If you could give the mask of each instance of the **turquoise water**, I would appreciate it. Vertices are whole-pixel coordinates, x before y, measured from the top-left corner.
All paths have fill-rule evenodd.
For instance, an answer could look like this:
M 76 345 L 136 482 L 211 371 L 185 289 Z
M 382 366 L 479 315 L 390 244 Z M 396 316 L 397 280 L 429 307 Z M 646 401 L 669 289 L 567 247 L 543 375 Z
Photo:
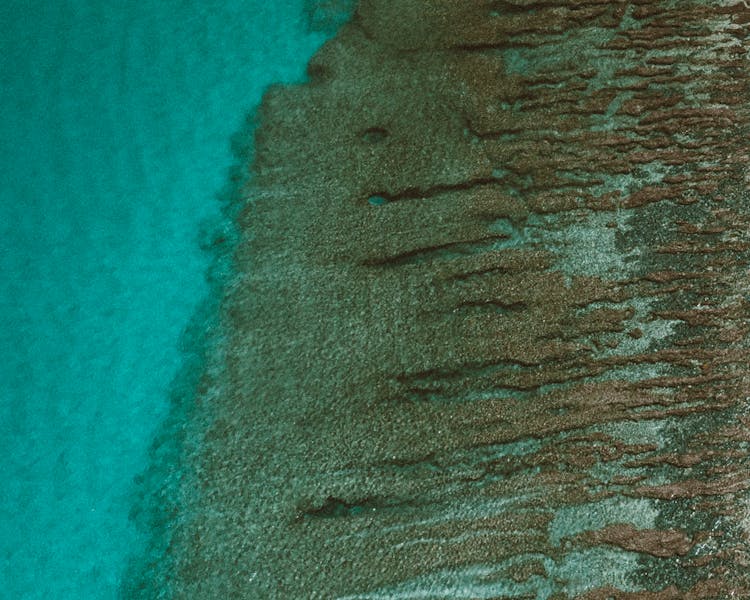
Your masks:
M 133 478 L 147 466 L 149 442 L 168 411 L 168 391 L 181 362 L 179 337 L 209 287 L 204 276 L 211 257 L 200 249 L 200 240 L 221 221 L 218 192 L 225 186 L 232 159 L 229 142 L 270 82 L 301 79 L 307 59 L 324 40 L 324 31 L 311 31 L 302 0 L 157 0 L 7 0 L 1 4 L 0 167 L 0 348 L 0 439 L 4 479 L 0 497 L 0 598 L 114 598 L 129 553 L 140 551 L 146 541 L 127 518 L 135 494 Z

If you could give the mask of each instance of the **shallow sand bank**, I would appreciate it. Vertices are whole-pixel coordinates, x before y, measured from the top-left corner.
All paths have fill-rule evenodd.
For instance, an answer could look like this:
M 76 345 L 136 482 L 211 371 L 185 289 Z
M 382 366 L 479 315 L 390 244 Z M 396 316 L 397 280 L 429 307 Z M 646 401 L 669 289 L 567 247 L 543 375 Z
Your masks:
M 225 300 L 225 356 L 203 398 L 201 443 L 185 459 L 194 469 L 170 554 L 168 588 L 173 597 L 314 598 L 676 598 L 726 598 L 748 594 L 746 578 L 748 198 L 746 194 L 748 113 L 746 40 L 750 12 L 742 3 L 558 1 L 550 3 L 361 0 L 355 18 L 311 61 L 308 85 L 272 88 L 264 99 L 236 261 L 237 275 Z

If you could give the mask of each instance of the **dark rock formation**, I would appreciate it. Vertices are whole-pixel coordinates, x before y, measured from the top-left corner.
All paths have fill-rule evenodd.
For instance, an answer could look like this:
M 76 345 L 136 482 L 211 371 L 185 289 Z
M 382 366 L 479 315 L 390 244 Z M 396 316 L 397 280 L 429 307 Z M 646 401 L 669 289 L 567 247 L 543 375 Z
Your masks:
M 354 19 L 311 61 L 309 85 L 272 88 L 263 103 L 235 280 L 227 296 L 225 366 L 204 397 L 205 436 L 187 460 L 194 466 L 171 549 L 169 591 L 177 598 L 369 598 L 690 599 L 750 597 L 747 579 L 748 319 L 748 25 L 750 10 L 739 0 L 597 0 L 361 0 Z

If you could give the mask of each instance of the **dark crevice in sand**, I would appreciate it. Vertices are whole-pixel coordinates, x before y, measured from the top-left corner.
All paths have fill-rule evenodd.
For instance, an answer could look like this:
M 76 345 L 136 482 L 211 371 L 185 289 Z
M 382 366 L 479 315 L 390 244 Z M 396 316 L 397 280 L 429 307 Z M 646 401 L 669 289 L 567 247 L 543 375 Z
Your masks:
M 450 192 L 457 191 L 464 191 L 483 186 L 497 184 L 495 177 L 485 178 L 478 178 L 468 181 L 451 184 L 445 184 L 424 189 L 414 188 L 408 188 L 396 193 L 378 192 L 374 194 L 382 197 L 391 202 L 414 199 L 427 199 Z

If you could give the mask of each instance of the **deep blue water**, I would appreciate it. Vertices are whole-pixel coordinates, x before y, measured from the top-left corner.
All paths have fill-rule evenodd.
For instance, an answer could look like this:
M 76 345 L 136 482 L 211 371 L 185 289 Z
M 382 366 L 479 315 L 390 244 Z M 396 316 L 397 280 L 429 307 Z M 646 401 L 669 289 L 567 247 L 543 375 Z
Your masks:
M 324 41 L 324 34 L 308 31 L 301 0 L 7 0 L 0 4 L 0 156 L 0 349 L 0 447 L 3 484 L 0 488 L 0 598 L 114 598 L 129 553 L 138 553 L 146 541 L 127 518 L 134 498 L 133 477 L 146 468 L 150 441 L 168 411 L 168 391 L 182 359 L 178 345 L 183 329 L 209 288 L 204 277 L 210 257 L 200 249 L 199 237 L 220 222 L 219 191 L 224 188 L 232 158 L 229 142 L 270 82 L 301 79 L 308 56 Z

